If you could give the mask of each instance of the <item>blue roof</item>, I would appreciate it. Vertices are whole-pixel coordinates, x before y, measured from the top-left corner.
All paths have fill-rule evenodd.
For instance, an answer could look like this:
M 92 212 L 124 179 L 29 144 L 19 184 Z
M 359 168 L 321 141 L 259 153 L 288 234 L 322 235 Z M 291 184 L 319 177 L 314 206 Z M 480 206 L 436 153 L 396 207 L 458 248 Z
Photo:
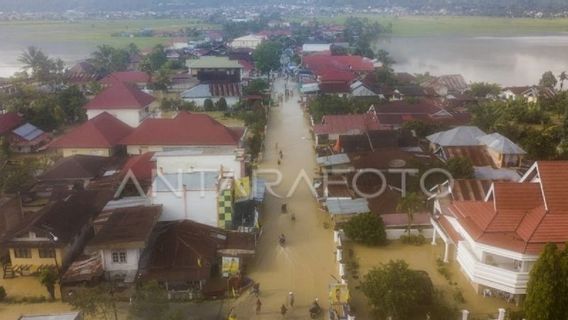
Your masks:
M 44 134 L 44 131 L 40 129 L 29 123 L 27 123 L 11 131 L 15 134 L 24 139 L 28 141 L 31 141 L 43 134 Z

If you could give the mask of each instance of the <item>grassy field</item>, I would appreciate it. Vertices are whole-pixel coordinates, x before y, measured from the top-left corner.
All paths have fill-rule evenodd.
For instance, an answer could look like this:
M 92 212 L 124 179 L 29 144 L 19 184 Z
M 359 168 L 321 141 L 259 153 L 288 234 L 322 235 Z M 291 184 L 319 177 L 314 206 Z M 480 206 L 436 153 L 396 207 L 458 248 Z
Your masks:
M 142 48 L 151 47 L 157 44 L 167 41 L 167 38 L 159 37 L 113 37 L 112 33 L 137 31 L 142 29 L 165 30 L 178 30 L 185 27 L 204 28 L 208 28 L 215 27 L 208 24 L 193 20 L 155 19 L 147 20 L 125 20 L 103 21 L 98 20 L 74 22 L 52 21 L 34 21 L 0 22 L 0 29 L 9 37 L 13 37 L 22 42 L 40 40 L 43 42 L 62 42 L 92 44 L 108 44 L 116 46 L 125 46 L 129 43 L 133 42 Z
M 391 23 L 393 28 L 393 36 L 424 36 L 447 35 L 473 36 L 510 35 L 531 35 L 568 32 L 568 19 L 543 19 L 492 17 L 453 17 L 445 16 L 433 17 L 421 16 L 391 17 L 376 15 L 357 15 L 361 17 L 365 17 L 385 25 Z M 342 23 L 348 16 L 339 16 L 332 18 L 321 18 L 322 21 L 330 21 L 338 23 Z

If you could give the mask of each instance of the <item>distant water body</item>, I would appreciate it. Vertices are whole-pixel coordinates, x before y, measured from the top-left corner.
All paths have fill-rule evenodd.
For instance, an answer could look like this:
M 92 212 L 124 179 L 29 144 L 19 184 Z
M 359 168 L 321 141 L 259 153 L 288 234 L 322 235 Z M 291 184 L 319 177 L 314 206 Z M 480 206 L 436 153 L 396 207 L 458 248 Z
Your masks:
M 452 36 L 424 37 L 396 37 L 379 40 L 379 46 L 389 51 L 396 61 L 395 70 L 416 73 L 429 72 L 434 75 L 459 73 L 463 75 L 468 82 L 479 81 L 494 82 L 507 86 L 533 84 L 539 80 L 543 72 L 550 70 L 557 74 L 564 70 L 568 70 L 568 34 L 557 34 L 553 35 L 506 37 L 474 37 Z M 22 37 L 0 27 L 0 77 L 9 76 L 22 69 L 18 57 L 27 46 L 34 45 L 41 48 L 51 56 L 61 58 L 69 65 L 88 57 L 97 45 L 91 42 L 78 42 L 63 39 L 59 42 L 52 37 L 48 40 L 36 39 L 30 42 L 30 36 Z
M 379 41 L 379 46 L 389 51 L 396 61 L 394 68 L 398 71 L 417 73 L 429 72 L 434 75 L 459 73 L 463 75 L 468 82 L 474 82 L 481 81 L 498 83 L 505 86 L 536 84 L 544 72 L 550 70 L 556 75 L 563 71 L 568 71 L 568 34 L 554 35 L 503 37 L 452 37 L 448 36 L 438 37 L 411 37 L 383 39 Z

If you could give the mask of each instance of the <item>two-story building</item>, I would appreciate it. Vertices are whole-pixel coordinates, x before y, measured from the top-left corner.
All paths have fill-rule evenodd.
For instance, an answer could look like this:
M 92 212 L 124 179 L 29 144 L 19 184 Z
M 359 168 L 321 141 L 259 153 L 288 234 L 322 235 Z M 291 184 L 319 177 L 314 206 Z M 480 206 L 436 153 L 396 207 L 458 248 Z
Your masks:
M 434 215 L 432 220 L 435 230 L 432 242 L 436 244 L 437 238 L 441 238 L 445 244 L 444 260 L 455 259 L 476 290 L 485 295 L 501 294 L 513 299 L 521 299 L 526 293 L 529 273 L 547 242 L 562 245 L 568 241 L 568 202 L 565 191 L 568 186 L 568 161 L 537 161 L 518 182 L 493 182 L 483 200 L 456 200 L 448 202 L 436 201 L 434 205 Z
M 189 70 L 189 73 L 200 81 L 216 81 L 239 82 L 242 80 L 242 73 L 243 67 L 238 60 L 231 60 L 227 57 L 219 56 L 203 56 L 197 59 L 189 59 L 185 62 Z
M 94 118 L 103 112 L 107 112 L 118 119 L 132 127 L 136 127 L 145 119 L 151 117 L 158 107 L 158 103 L 153 96 L 142 91 L 134 84 L 117 81 L 113 81 L 109 86 L 104 89 L 84 106 L 89 120 Z

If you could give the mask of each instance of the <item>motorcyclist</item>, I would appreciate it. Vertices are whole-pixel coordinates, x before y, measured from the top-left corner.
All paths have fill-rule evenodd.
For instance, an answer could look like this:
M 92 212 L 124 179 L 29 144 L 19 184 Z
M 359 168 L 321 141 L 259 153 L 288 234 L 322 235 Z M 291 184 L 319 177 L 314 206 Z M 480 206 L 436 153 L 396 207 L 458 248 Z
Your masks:
M 279 238 L 279 241 L 280 245 L 284 246 L 283 245 L 285 244 L 286 240 L 286 238 L 284 234 L 281 234 Z
M 309 312 L 310 312 L 310 316 L 313 318 L 321 313 L 321 307 L 320 307 L 318 302 L 319 302 L 318 298 L 315 298 L 315 299 L 310 307 Z

